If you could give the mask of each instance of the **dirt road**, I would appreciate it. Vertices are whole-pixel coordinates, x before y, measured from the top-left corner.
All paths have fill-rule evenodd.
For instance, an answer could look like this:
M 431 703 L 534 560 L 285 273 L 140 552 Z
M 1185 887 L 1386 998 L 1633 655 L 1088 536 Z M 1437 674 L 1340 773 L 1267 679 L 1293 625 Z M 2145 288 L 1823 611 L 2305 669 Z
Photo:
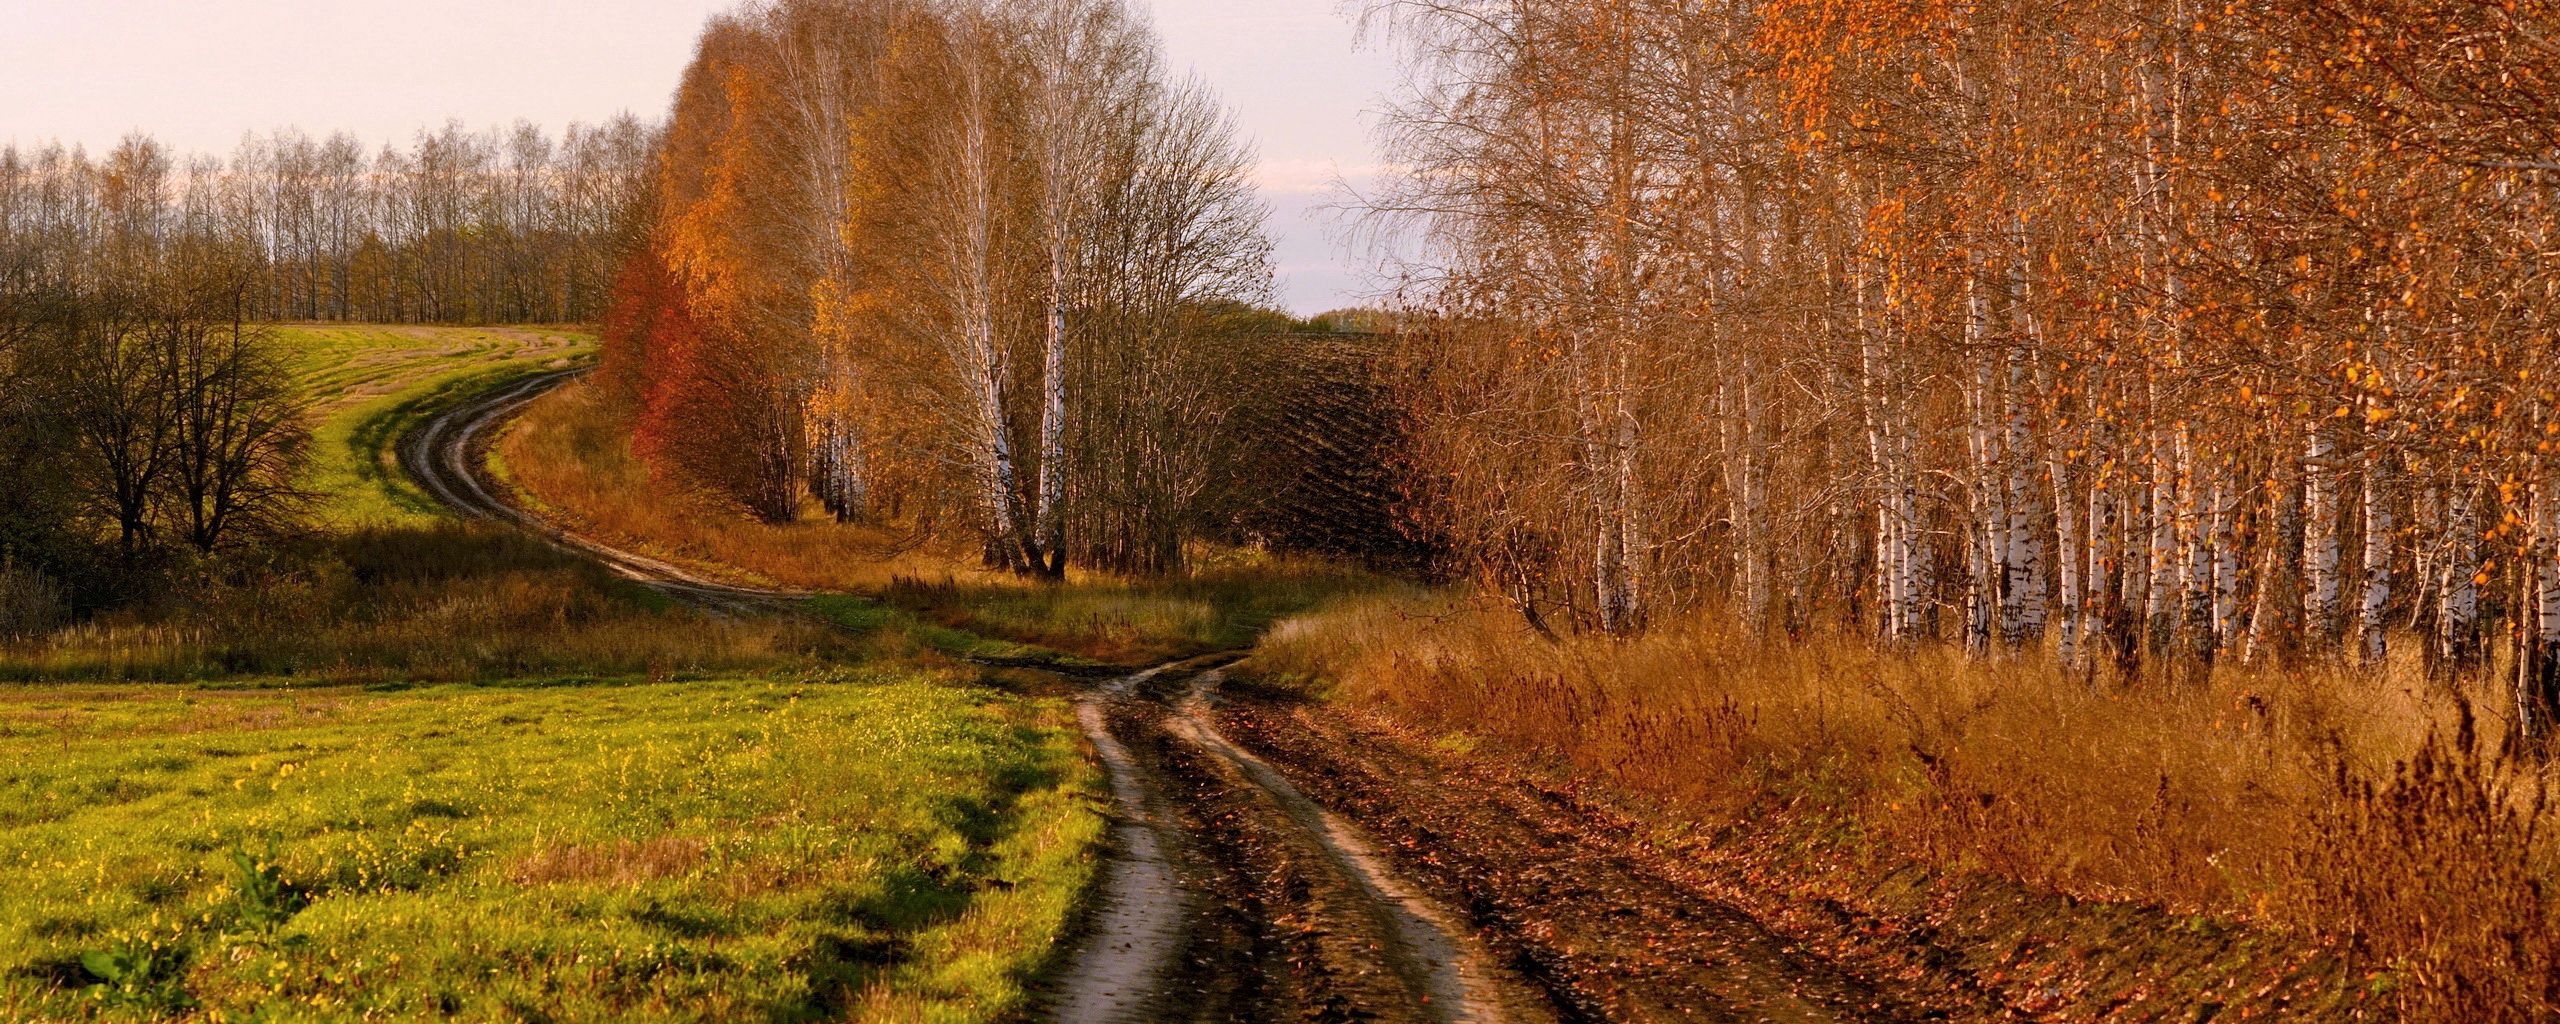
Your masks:
M 1525 1022 L 1556 1020 L 1872 1021 L 1969 1019 L 2004 1015 L 1956 978 L 1927 978 L 1921 995 L 1889 993 L 1866 976 L 1915 977 L 1906 958 L 1840 964 L 1815 955 L 1666 865 L 1648 864 L 1616 822 L 1512 784 L 1457 773 L 1315 708 L 1269 695 L 1222 695 L 1229 653 L 1158 666 L 1092 687 L 1078 698 L 1078 718 L 1109 777 L 1115 819 L 1100 891 L 1046 994 L 1049 1015 L 1070 1022 L 1258 1021 Z M 740 614 L 777 607 L 792 594 L 740 586 L 557 529 L 510 503 L 483 466 L 487 438 L 526 403 L 575 376 L 572 370 L 514 382 L 435 417 L 400 445 L 400 460 L 431 494 L 462 513 L 520 526 L 676 598 Z
M 592 538 L 567 533 L 510 502 L 507 488 L 491 479 L 486 464 L 487 449 L 498 428 L 540 396 L 586 373 L 582 368 L 537 373 L 500 386 L 441 412 L 401 439 L 396 452 L 402 468 L 435 500 L 466 516 L 508 524 L 536 534 L 565 549 L 595 559 L 619 575 L 678 599 L 733 612 L 760 609 L 796 595 L 789 591 L 743 587 L 710 578 L 667 561 L 627 551 Z

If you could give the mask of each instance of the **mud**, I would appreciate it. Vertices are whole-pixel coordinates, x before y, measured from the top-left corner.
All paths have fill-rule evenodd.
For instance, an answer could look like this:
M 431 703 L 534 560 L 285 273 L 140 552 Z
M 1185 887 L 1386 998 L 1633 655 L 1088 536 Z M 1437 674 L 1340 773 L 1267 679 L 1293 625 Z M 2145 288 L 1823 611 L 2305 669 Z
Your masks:
M 1626 825 L 1538 787 L 1430 759 L 1341 714 L 1273 698 L 1222 699 L 1224 654 L 1120 676 L 1079 694 L 1076 715 L 1109 780 L 1112 829 L 1095 903 L 1042 1000 L 1048 1016 L 1068 1022 L 1303 1021 L 1457 1022 L 1622 1021 L 1921 1021 L 2007 1018 L 1957 971 L 1910 970 L 1911 958 L 1826 955 L 1796 943 L 1632 841 Z M 463 513 L 524 528 L 672 597 L 738 615 L 776 610 L 795 593 L 741 586 L 558 529 L 516 506 L 482 466 L 491 429 L 579 371 L 560 371 L 509 384 L 434 417 L 400 444 L 400 462 L 432 496 Z
M 1049 1001 L 1055 1019 L 1074 1022 L 1271 1020 L 1440 1022 L 1553 1020 L 1531 988 L 1506 981 L 1452 913 L 1432 903 L 1391 871 L 1356 830 L 1323 810 L 1264 762 L 1227 740 L 1210 720 L 1206 691 L 1219 680 L 1214 658 L 1128 675 L 1079 698 L 1079 718 L 1112 780 L 1115 857 L 1105 869 L 1100 900 Z
M 1339 713 L 1281 700 L 1240 700 L 1221 709 L 1219 724 L 1305 791 L 1325 794 L 1341 815 L 1387 841 L 1390 862 L 1439 900 L 1460 908 L 1465 922 L 1513 975 L 1535 985 L 1562 1019 L 1602 1021 L 1927 1021 L 2011 1019 L 2011 1014 L 1957 971 L 1928 968 L 1928 956 L 1859 958 L 1855 935 L 1817 949 L 1777 931 L 1637 842 L 1631 825 L 1541 787 L 1423 757 L 1381 729 L 1363 728 Z

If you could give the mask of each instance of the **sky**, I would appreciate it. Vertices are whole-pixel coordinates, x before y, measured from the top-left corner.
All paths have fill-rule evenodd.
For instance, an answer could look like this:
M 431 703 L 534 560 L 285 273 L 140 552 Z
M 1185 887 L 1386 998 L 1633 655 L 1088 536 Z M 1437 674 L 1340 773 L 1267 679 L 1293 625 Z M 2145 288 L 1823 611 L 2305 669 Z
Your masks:
M 102 153 L 129 131 L 146 131 L 180 150 L 227 154 L 245 133 L 291 126 L 315 135 L 346 129 L 377 146 L 455 118 L 477 127 L 528 119 L 556 131 L 571 121 L 601 121 L 624 111 L 662 117 L 700 26 L 722 0 L 0 0 L 0 139 L 29 144 L 56 139 Z M 1271 208 L 1280 304 L 1302 315 L 1357 303 L 1369 289 L 1363 263 L 1337 242 L 1339 218 L 1327 211 L 1337 179 L 1358 186 L 1376 172 L 1371 116 L 1393 81 L 1392 61 L 1382 47 L 1356 45 L 1352 12 L 1333 0 L 1131 0 L 1152 10 L 1173 70 L 1197 74 L 1227 100 L 1261 160 L 1255 176 Z

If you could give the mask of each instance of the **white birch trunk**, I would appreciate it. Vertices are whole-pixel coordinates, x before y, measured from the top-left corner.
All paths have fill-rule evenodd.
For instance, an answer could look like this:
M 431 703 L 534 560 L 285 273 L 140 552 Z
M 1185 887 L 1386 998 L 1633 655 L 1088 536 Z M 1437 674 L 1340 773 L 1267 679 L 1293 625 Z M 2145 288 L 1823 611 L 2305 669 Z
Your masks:
M 1066 260 L 1070 258 L 1063 232 L 1053 229 L 1044 339 L 1042 382 L 1043 405 L 1039 429 L 1040 448 L 1037 487 L 1037 558 L 1043 571 L 1062 574 L 1065 564 L 1067 455 L 1065 446 L 1067 410 L 1066 391 Z
M 2236 531 L 2238 489 L 2226 472 L 2216 471 L 2211 489 L 2208 534 L 2212 554 L 2211 577 L 2211 635 L 2217 651 L 2236 643 L 2241 603 L 2240 571 L 2242 554 Z
M 2042 635 L 2046 624 L 2049 584 L 2043 541 L 2035 526 L 2038 511 L 2033 477 L 2036 466 L 2031 454 L 2034 447 L 2025 393 L 2029 382 L 2023 355 L 2012 355 L 2008 372 L 2005 456 L 2008 466 L 2004 567 L 2003 640 L 2010 645 L 2023 645 Z
M 2314 424 L 2308 434 L 2302 471 L 2304 475 L 2303 543 L 2302 558 L 2306 590 L 2303 601 L 2303 634 L 2315 645 L 2325 645 L 2334 637 L 2342 583 L 2340 575 L 2339 498 L 2336 486 L 2335 445 L 2324 424 Z
M 2362 479 L 2361 502 L 2364 526 L 2362 569 L 2362 590 L 2359 612 L 2360 647 L 2364 658 L 2379 663 L 2387 654 L 2387 614 L 2391 591 L 2391 540 L 2395 527 L 2388 497 L 2388 463 L 2380 458 L 2369 458 Z
M 1917 552 L 1906 509 L 1910 496 L 1889 381 L 1884 339 L 1869 307 L 1868 285 L 1862 275 L 1854 287 L 1860 299 L 1861 350 L 1860 373 L 1872 473 L 1875 479 L 1875 562 L 1880 603 L 1878 617 L 1880 634 L 1887 640 L 1906 640 L 1914 633 L 1912 611 L 1919 599 Z
M 2480 528 L 2477 520 L 2477 487 L 2457 481 L 2448 500 L 2440 577 L 2436 645 L 2439 662 L 2450 669 L 2459 669 L 2475 662 L 2478 648 L 2477 636 L 2479 555 Z
M 2148 532 L 2146 547 L 2147 583 L 2143 600 L 2147 643 L 2163 647 L 2174 628 L 2178 600 L 2182 593 L 2183 561 L 2178 556 L 2178 510 L 2180 501 L 2172 458 L 2164 458 L 2155 439 L 2150 459 L 2151 485 L 2145 526 Z
M 2532 534 L 2526 578 L 2528 603 L 2523 648 L 2517 659 L 2517 730 L 2523 738 L 2540 744 L 2551 739 L 2556 715 L 2560 715 L 2560 535 L 2560 489 L 2547 479 L 2535 482 L 2531 512 Z
M 2001 437 L 1994 415 L 1999 373 L 1982 339 L 1989 314 L 1975 276 L 1967 276 L 1966 347 L 1975 364 L 1967 396 L 1968 444 L 1972 465 L 1967 491 L 1974 528 L 1968 532 L 1967 568 L 1970 578 L 1965 612 L 1964 643 L 1969 649 L 1986 649 L 1996 640 L 2005 640 L 2012 632 L 2005 595 L 2009 585 L 2010 525 L 2001 472 Z
M 2273 657 L 2282 634 L 2284 581 L 2294 579 L 2296 566 L 2288 548 L 2299 526 L 2298 503 L 2294 474 L 2298 472 L 2297 464 L 2287 459 L 2278 471 L 2280 480 L 2273 497 L 2273 509 L 2263 533 L 2262 555 L 2256 563 L 2249 638 L 2244 658 L 2253 665 L 2267 662 Z
M 1737 379 L 1719 385 L 1722 410 L 1723 469 L 1733 529 L 1740 612 L 1746 628 L 1756 631 L 1764 627 L 1772 604 L 1770 541 L 1764 521 L 1766 511 L 1765 484 L 1756 459 L 1758 436 L 1758 395 L 1753 380 L 1757 370 L 1756 358 L 1745 352 Z
M 2081 643 L 2084 599 L 2082 586 L 2083 572 L 2082 526 L 2085 504 L 2076 499 L 2073 489 L 2076 480 L 2064 458 L 2057 453 L 2049 464 L 2056 531 L 2055 560 L 2061 612 L 2056 631 L 2057 656 L 2066 665 L 2079 665 L 2083 654 Z
M 2082 573 L 2084 592 L 2081 603 L 2081 642 L 2084 649 L 2093 649 L 2108 639 L 2107 613 L 2112 601 L 2111 568 L 2120 563 L 2113 539 L 2116 502 L 2111 491 L 2103 489 L 2102 471 L 2092 469 L 2081 486 L 2088 490 L 2085 564 Z

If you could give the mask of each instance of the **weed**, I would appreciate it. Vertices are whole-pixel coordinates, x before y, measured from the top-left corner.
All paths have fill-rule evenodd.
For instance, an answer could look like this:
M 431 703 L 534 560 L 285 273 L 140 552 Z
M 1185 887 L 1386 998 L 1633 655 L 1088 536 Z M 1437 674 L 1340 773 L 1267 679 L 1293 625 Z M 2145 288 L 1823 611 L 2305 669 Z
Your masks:
M 91 997 L 105 1006 L 162 1014 L 185 1010 L 194 1004 L 182 985 L 189 952 L 183 945 L 135 938 L 106 948 L 81 953 L 77 964 L 93 982 L 87 990 Z
M 230 851 L 229 859 L 234 869 L 232 909 L 235 920 L 248 932 L 271 937 L 283 923 L 308 904 L 308 897 L 297 888 L 287 883 L 278 861 L 275 841 L 270 839 L 266 853 L 262 858 L 237 847 Z

